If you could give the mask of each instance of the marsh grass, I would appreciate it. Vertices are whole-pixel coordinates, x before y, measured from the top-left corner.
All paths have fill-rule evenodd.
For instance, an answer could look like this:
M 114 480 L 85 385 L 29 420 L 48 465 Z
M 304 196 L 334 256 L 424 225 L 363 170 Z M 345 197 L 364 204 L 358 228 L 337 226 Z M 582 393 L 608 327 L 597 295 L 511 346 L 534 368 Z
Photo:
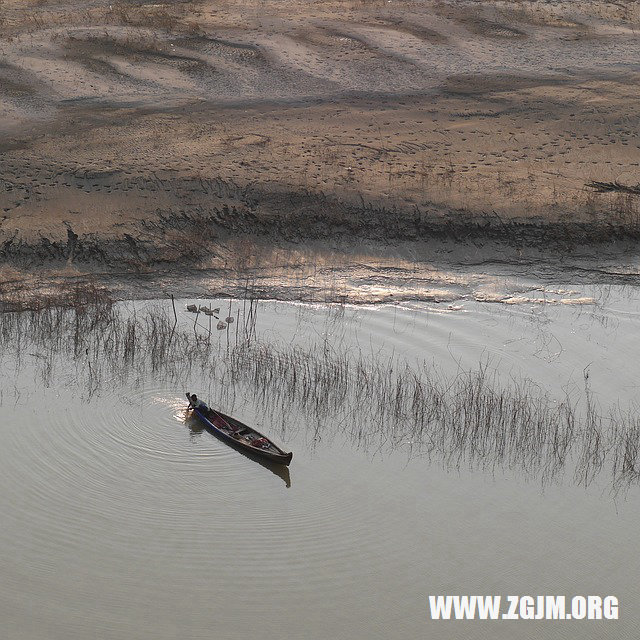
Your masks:
M 632 185 L 628 185 L 618 182 L 620 181 L 606 182 L 592 181 L 586 184 L 588 188 L 592 189 L 598 193 L 620 193 L 634 195 L 640 195 L 640 184 Z
M 273 423 L 296 424 L 304 416 L 314 440 L 339 432 L 365 450 L 404 449 L 412 457 L 424 457 L 452 469 L 512 470 L 545 483 L 565 477 L 587 487 L 606 470 L 612 490 L 619 492 L 640 481 L 640 420 L 634 411 L 603 413 L 593 399 L 586 376 L 583 399 L 551 398 L 529 380 L 511 380 L 505 386 L 487 364 L 446 378 L 424 363 L 413 364 L 397 358 L 340 349 L 325 340 L 305 346 L 278 345 L 256 337 L 256 300 L 237 301 L 221 312 L 238 319 L 217 332 L 204 313 L 178 320 L 171 305 L 151 305 L 142 309 L 114 303 L 100 288 L 78 287 L 63 298 L 50 298 L 21 309 L 18 303 L 0 315 L 0 346 L 4 360 L 13 359 L 16 369 L 25 364 L 25 356 L 33 357 L 41 385 L 54 385 L 60 368 L 74 367 L 76 382 L 89 397 L 115 382 L 133 387 L 152 377 L 183 389 L 194 376 L 215 388 L 214 399 L 223 404 L 238 396 L 253 398 Z M 332 319 L 340 323 L 340 312 Z

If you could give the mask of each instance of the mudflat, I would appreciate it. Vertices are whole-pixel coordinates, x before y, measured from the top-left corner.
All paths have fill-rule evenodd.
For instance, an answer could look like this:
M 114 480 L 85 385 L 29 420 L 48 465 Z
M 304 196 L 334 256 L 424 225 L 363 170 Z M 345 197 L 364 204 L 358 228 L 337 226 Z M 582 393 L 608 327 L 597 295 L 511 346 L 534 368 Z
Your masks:
M 108 271 L 141 272 L 153 265 L 215 267 L 254 265 L 266 247 L 335 246 L 350 240 L 394 246 L 448 237 L 458 241 L 498 241 L 521 246 L 582 245 L 640 237 L 640 195 L 618 189 L 602 192 L 587 186 L 594 181 L 628 186 L 640 183 L 640 103 L 637 89 L 640 76 L 640 7 L 633 1 L 353 2 L 124 2 L 39 0 L 29 3 L 7 0 L 0 5 L 0 254 L 5 282 L 20 280 L 19 271 L 32 266 L 65 272 Z

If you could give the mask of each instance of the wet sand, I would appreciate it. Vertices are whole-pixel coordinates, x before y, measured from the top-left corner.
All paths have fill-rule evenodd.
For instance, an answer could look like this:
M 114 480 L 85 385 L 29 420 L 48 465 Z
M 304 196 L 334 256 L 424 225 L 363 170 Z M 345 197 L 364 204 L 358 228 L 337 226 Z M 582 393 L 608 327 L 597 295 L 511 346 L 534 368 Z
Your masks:
M 636 3 L 576 2 L 463 3 L 286 3 L 236 4 L 58 3 L 50 0 L 26 8 L 19 2 L 4 2 L 0 24 L 3 36 L 0 72 L 0 256 L 5 264 L 2 279 L 6 284 L 35 268 L 61 278 L 87 273 L 139 274 L 151 269 L 233 267 L 241 272 L 248 262 L 271 268 L 263 247 L 281 249 L 280 262 L 294 263 L 296 252 L 314 243 L 327 250 L 359 238 L 372 260 L 401 250 L 405 243 L 448 238 L 477 247 L 491 239 L 512 247 L 504 259 L 513 260 L 531 245 L 563 255 L 577 246 L 639 238 L 638 195 L 598 194 L 584 186 L 592 180 L 640 183 L 638 74 L 640 17 Z M 436 254 L 427 245 L 424 260 Z

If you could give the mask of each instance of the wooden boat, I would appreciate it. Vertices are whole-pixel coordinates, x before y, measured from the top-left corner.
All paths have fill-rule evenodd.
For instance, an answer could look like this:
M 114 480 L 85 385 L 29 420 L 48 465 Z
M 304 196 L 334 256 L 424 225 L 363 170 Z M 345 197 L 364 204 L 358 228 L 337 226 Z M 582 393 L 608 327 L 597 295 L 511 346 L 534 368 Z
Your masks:
M 245 457 L 258 465 L 266 469 L 283 480 L 287 488 L 291 488 L 291 481 L 290 468 L 286 465 L 275 462 L 255 454 L 233 443 L 233 447 L 241 456 Z M 211 431 L 196 414 L 195 412 L 188 408 L 185 417 L 185 424 L 192 434 L 199 434 L 205 431 L 210 434 Z
M 244 451 L 279 464 L 289 465 L 293 456 L 292 452 L 287 453 L 276 445 L 269 439 L 261 433 L 232 417 L 210 408 L 206 412 L 192 405 L 191 394 L 187 393 L 186 395 L 192 410 L 208 430 L 229 444 Z

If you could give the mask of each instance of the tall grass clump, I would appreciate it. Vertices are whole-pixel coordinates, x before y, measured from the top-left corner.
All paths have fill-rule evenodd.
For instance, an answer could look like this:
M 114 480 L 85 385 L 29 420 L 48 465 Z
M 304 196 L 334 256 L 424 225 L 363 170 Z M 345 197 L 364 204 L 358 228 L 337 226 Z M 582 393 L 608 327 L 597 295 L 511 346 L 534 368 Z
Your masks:
M 17 369 L 24 364 L 25 355 L 35 355 L 41 384 L 54 384 L 57 365 L 74 366 L 77 384 L 84 385 L 90 395 L 99 392 L 103 383 L 135 385 L 153 377 L 176 385 L 182 392 L 193 375 L 211 382 L 219 402 L 240 395 L 254 399 L 273 422 L 292 423 L 303 416 L 317 438 L 338 430 L 362 448 L 404 448 L 413 456 L 422 456 L 456 469 L 514 470 L 547 483 L 562 476 L 587 486 L 608 469 L 611 485 L 616 491 L 640 482 L 640 420 L 633 411 L 601 414 L 587 385 L 582 400 L 552 398 L 527 379 L 504 384 L 486 364 L 447 378 L 426 364 L 412 364 L 401 359 L 330 347 L 326 342 L 304 346 L 276 344 L 255 337 L 256 307 L 253 300 L 237 303 L 236 322 L 220 322 L 221 332 L 211 323 L 211 311 L 196 314 L 193 321 L 179 321 L 177 313 L 166 305 L 128 306 L 114 303 L 105 293 L 93 288 L 78 288 L 63 298 L 42 300 L 37 306 L 0 312 L 0 346 L 3 358 L 12 357 Z M 234 318 L 230 304 L 227 318 Z

